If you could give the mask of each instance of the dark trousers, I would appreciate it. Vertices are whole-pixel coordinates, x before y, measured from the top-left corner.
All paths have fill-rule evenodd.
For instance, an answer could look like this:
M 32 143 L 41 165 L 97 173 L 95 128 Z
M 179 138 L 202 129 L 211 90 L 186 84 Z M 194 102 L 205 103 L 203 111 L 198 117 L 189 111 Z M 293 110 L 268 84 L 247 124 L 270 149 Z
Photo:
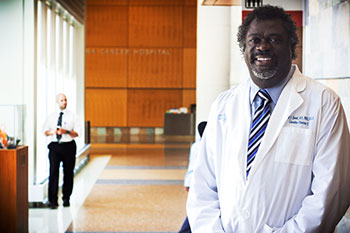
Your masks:
M 63 187 L 62 191 L 63 195 L 63 200 L 69 200 L 71 193 L 72 195 L 73 185 L 74 171 L 76 156 L 76 144 L 74 140 L 70 142 L 64 143 L 51 142 L 48 146 L 49 150 L 49 154 L 50 170 L 49 179 L 48 198 L 50 203 L 57 203 L 58 195 L 59 171 L 61 160 L 63 164 Z
M 179 232 L 180 233 L 191 233 L 190 225 L 189 224 L 188 217 L 186 217 L 185 221 L 184 221 L 182 226 Z

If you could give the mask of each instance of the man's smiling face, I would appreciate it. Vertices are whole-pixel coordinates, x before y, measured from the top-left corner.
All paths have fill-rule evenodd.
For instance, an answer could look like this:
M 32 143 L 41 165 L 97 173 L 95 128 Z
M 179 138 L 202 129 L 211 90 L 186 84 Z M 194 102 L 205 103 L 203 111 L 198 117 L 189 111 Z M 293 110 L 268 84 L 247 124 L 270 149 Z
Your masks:
M 275 86 L 285 79 L 291 67 L 292 60 L 291 49 L 288 39 L 287 33 L 284 28 L 281 20 L 260 20 L 254 19 L 250 24 L 246 38 L 246 45 L 244 53 L 244 57 L 250 73 L 251 77 L 255 84 L 261 88 L 267 88 Z

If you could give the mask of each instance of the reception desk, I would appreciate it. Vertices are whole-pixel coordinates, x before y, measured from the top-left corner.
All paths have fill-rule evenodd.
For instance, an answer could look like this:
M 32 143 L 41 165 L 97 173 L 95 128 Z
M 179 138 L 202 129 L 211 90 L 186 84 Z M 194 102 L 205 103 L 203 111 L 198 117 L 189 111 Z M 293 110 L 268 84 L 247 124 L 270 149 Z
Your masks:
M 0 232 L 13 233 L 28 233 L 28 146 L 21 146 L 16 149 L 0 149 L 0 163 L 1 165 L 0 174 Z
M 168 114 L 166 113 L 164 117 L 164 134 L 167 135 L 185 135 L 194 136 L 195 134 L 195 114 L 191 113 L 192 114 Z

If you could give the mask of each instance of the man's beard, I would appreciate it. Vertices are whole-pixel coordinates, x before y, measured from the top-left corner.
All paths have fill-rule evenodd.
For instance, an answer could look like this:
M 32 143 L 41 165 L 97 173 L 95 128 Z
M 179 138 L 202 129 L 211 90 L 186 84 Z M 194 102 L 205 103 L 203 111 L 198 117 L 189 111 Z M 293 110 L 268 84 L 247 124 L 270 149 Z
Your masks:
M 277 71 L 277 67 L 274 67 L 273 69 L 265 71 L 260 71 L 256 70 L 254 66 L 252 66 L 251 69 L 254 75 L 259 79 L 266 80 L 271 78 L 276 75 Z
M 278 68 L 277 64 L 273 64 L 273 67 L 270 69 L 261 71 L 256 68 L 255 63 L 255 57 L 258 55 L 263 55 L 266 53 L 264 52 L 259 52 L 261 53 L 253 54 L 251 55 L 250 60 L 250 64 L 251 70 L 256 78 L 263 80 L 267 80 L 273 77 L 277 74 L 278 70 Z M 275 58 L 274 60 L 276 60 Z

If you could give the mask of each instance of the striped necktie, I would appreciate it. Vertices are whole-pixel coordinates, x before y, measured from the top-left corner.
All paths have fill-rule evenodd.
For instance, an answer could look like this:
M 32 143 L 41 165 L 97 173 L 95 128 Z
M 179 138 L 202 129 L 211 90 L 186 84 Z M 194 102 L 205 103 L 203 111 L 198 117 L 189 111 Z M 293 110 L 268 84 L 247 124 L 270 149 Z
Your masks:
M 62 118 L 63 112 L 60 112 L 60 113 L 57 124 L 57 128 L 61 127 L 62 125 Z M 56 134 L 57 142 L 58 140 L 59 142 L 62 137 L 62 135 L 60 135 Z
M 256 109 L 254 113 L 253 119 L 250 130 L 248 145 L 247 158 L 247 162 L 246 177 L 247 179 L 252 166 L 252 163 L 258 150 L 263 136 L 269 120 L 271 114 L 270 112 L 270 108 L 271 98 L 268 93 L 264 90 L 260 89 L 257 94 L 256 97 L 261 99 L 261 101 L 259 105 Z

